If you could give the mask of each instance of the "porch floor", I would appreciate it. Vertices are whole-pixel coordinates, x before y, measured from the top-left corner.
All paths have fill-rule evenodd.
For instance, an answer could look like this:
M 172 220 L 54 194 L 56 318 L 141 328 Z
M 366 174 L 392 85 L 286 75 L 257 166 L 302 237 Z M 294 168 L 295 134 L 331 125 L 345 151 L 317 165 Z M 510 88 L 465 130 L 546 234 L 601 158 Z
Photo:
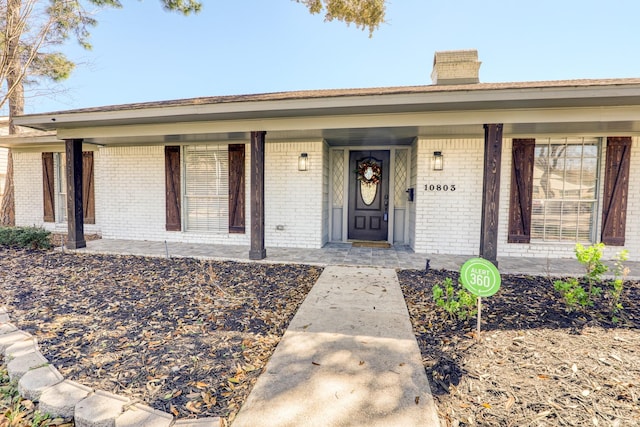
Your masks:
M 292 263 L 324 266 L 335 265 L 369 266 L 402 269 L 413 269 L 424 270 L 428 263 L 431 269 L 459 270 L 464 261 L 476 255 L 417 254 L 407 245 L 396 245 L 389 248 L 378 248 L 356 247 L 348 243 L 329 243 L 319 249 L 267 247 L 267 258 L 258 262 L 271 263 Z M 201 259 L 231 260 L 242 262 L 249 262 L 249 247 L 241 245 L 220 245 L 168 242 L 112 239 L 99 239 L 86 242 L 88 247 L 76 250 L 76 252 L 164 257 L 191 257 Z M 584 274 L 584 268 L 573 258 L 554 259 L 526 257 L 498 257 L 498 267 L 502 274 L 515 274 L 557 276 L 578 275 Z M 628 279 L 640 280 L 640 262 L 627 261 L 625 265 L 631 270 Z

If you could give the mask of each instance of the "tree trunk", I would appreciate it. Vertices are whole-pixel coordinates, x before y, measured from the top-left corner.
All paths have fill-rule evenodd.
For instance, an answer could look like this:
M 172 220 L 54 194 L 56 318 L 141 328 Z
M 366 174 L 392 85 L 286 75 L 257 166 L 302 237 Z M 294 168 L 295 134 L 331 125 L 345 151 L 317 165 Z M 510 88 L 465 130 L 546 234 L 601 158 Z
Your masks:
M 15 220 L 14 209 L 15 205 L 14 200 L 13 171 L 12 153 L 10 149 L 8 153 L 6 177 L 5 178 L 5 186 L 4 193 L 2 197 L 2 203 L 0 209 L 0 226 L 11 226 L 15 225 Z
M 15 37 L 9 37 L 6 42 L 7 58 L 12 62 L 8 65 L 7 82 L 7 88 L 14 88 L 9 97 L 9 134 L 15 134 L 19 132 L 13 121 L 14 116 L 24 114 L 24 88 L 21 79 L 21 57 L 17 53 L 19 45 L 19 38 Z M 2 204 L 0 208 L 0 225 L 5 226 L 15 226 L 15 204 L 13 178 L 13 162 L 11 149 L 8 154 L 7 173 L 5 183 L 5 191 L 2 200 Z M 16 25 L 19 21 L 21 5 L 21 0 L 7 0 L 7 25 Z M 12 29 L 7 27 L 7 34 L 13 34 L 16 32 Z

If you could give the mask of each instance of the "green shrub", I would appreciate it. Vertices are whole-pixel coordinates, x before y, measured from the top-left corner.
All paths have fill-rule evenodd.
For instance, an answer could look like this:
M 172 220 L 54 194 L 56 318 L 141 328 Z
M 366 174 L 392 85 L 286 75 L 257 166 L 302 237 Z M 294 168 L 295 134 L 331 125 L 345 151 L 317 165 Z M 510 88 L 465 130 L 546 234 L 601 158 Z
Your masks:
M 455 289 L 451 278 L 446 278 L 443 282 L 436 284 L 432 287 L 432 291 L 433 299 L 437 306 L 443 309 L 450 319 L 465 320 L 474 316 L 477 312 L 477 297 L 463 289 Z
M 568 311 L 570 312 L 579 309 L 585 310 L 585 309 L 594 305 L 593 297 L 597 294 L 599 295 L 600 289 L 599 287 L 592 287 L 591 291 L 596 293 L 591 293 L 584 289 L 577 278 L 570 278 L 566 280 L 558 280 L 554 282 L 554 288 L 561 294 Z
M 628 251 L 624 250 L 615 255 L 614 278 L 610 283 L 606 283 L 602 277 L 609 269 L 601 260 L 605 247 L 603 242 L 586 247 L 577 243 L 575 250 L 577 260 L 585 266 L 585 275 L 582 284 L 577 278 L 571 278 L 564 280 L 558 280 L 554 282 L 554 289 L 560 293 L 568 311 L 573 311 L 579 309 L 585 312 L 594 305 L 596 300 L 602 297 L 604 287 L 609 302 L 608 307 L 614 323 L 619 321 L 623 307 L 620 301 L 624 287 L 624 281 L 629 272 L 628 268 L 624 267 L 623 262 L 628 259 Z M 587 285 L 586 290 L 583 283 Z
M 607 291 L 610 298 L 610 311 L 612 315 L 612 320 L 615 324 L 620 320 L 619 316 L 622 314 L 623 306 L 620 300 L 621 298 L 624 287 L 624 282 L 629 273 L 629 268 L 624 266 L 623 264 L 628 258 L 628 250 L 622 250 L 615 255 L 614 267 L 613 271 L 614 273 L 614 277 L 611 288 Z
M 575 250 L 576 258 L 585 268 L 585 280 L 588 286 L 586 290 L 577 278 L 572 278 L 565 280 L 559 280 L 554 282 L 554 287 L 556 291 L 560 292 L 569 312 L 578 309 L 584 311 L 588 308 L 594 306 L 594 298 L 599 297 L 602 292 L 602 287 L 596 286 L 602 282 L 602 275 L 609 269 L 601 260 L 605 246 L 602 242 L 586 247 L 580 244 L 576 244 Z
M 0 246 L 15 247 L 38 249 L 51 249 L 50 236 L 50 232 L 39 227 L 0 227 Z

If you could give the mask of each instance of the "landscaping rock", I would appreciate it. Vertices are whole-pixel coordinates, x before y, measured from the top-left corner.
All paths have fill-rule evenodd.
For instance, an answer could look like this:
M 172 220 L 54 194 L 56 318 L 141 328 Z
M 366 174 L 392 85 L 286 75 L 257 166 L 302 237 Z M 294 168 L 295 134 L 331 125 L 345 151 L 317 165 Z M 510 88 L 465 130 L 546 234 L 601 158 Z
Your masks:
M 11 381 L 18 380 L 30 370 L 44 366 L 48 364 L 48 360 L 39 352 L 34 352 L 28 353 L 18 356 L 7 363 L 7 369 Z
M 0 352 L 4 353 L 6 350 L 6 348 L 12 345 L 17 342 L 32 338 L 30 334 L 19 330 L 15 330 L 10 332 L 0 335 Z
M 144 427 L 148 426 L 159 427 L 169 427 L 173 421 L 173 416 L 164 412 L 156 410 L 148 406 L 140 404 L 135 404 L 129 408 L 120 416 L 116 419 L 115 424 L 116 427 Z
M 124 405 L 130 403 L 129 399 L 110 393 L 98 389 L 94 394 L 81 401 L 76 405 L 74 413 L 74 421 L 76 427 L 111 427 L 115 426 L 115 421 L 123 412 Z
M 221 427 L 222 425 L 221 419 L 218 417 L 211 417 L 207 418 L 204 418 L 192 420 L 180 420 L 175 423 L 173 427 Z
M 9 318 L 8 311 L 5 306 L 0 306 L 0 321 L 4 322 L 8 322 L 10 320 L 8 320 Z M 8 319 L 6 320 L 1 320 L 3 319 Z
M 30 400 L 38 400 L 44 390 L 63 381 L 63 377 L 54 366 L 48 365 L 35 369 L 31 370 L 24 374 L 18 383 L 18 390 L 21 396 Z
M 34 352 L 38 351 L 37 339 L 33 338 L 19 341 L 9 346 L 5 349 L 5 363 L 17 357 L 25 354 Z
M 56 417 L 68 418 L 74 415 L 75 406 L 82 400 L 94 391 L 90 388 L 70 380 L 66 380 L 44 390 L 40 396 L 39 405 L 40 412 L 50 414 Z

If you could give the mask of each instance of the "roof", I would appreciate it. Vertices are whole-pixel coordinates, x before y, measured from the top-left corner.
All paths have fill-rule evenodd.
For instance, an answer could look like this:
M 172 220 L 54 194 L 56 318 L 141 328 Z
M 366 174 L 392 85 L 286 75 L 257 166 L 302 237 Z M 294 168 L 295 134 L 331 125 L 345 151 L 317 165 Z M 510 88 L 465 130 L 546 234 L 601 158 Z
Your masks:
M 62 114 L 70 114 L 144 109 L 162 107 L 193 106 L 203 105 L 266 101 L 301 100 L 308 99 L 331 98 L 412 94 L 426 94 L 466 92 L 476 92 L 492 90 L 523 89 L 575 88 L 640 85 L 640 78 L 626 78 L 624 79 L 586 79 L 524 82 L 490 83 L 478 83 L 458 85 L 431 85 L 361 88 L 339 89 L 306 90 L 268 93 L 203 97 L 113 105 L 26 115 L 23 117 Z
M 420 134 L 435 137 L 475 137 L 483 135 L 482 123 L 503 123 L 505 136 L 562 133 L 598 135 L 615 133 L 640 134 L 640 78 L 622 79 L 589 79 L 529 82 L 483 83 L 299 91 L 206 97 L 116 105 L 25 115 L 14 119 L 18 125 L 49 132 L 46 139 L 0 138 L 0 146 L 50 144 L 57 140 L 80 138 L 90 144 L 123 144 L 239 140 L 248 140 L 250 131 L 267 130 L 271 139 L 322 138 L 333 144 L 345 144 L 407 143 Z

